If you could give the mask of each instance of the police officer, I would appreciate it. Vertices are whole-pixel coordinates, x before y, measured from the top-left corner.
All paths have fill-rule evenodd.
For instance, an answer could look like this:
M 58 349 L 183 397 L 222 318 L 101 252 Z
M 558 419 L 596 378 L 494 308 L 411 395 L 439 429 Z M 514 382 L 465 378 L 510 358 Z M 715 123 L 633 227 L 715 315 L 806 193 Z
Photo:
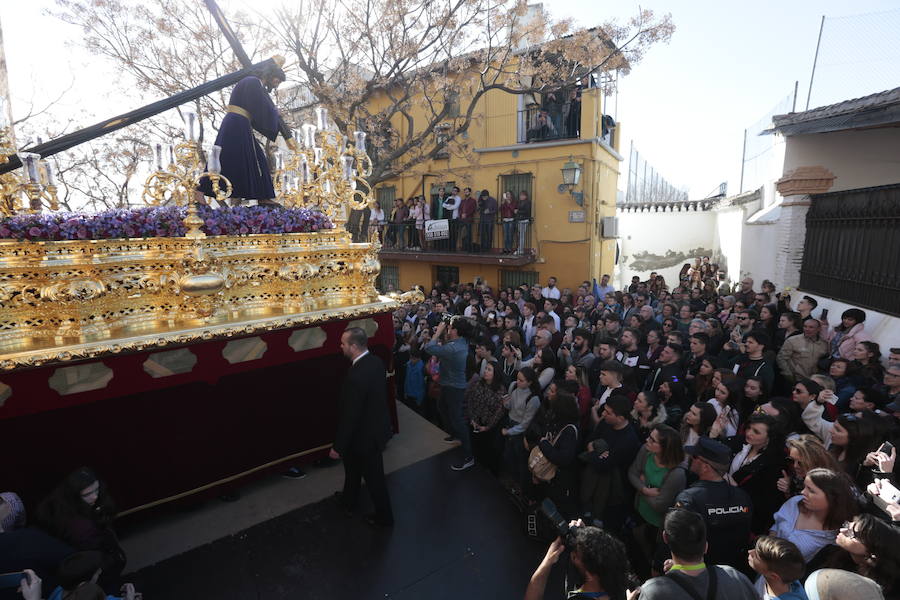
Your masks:
M 746 559 L 751 527 L 752 505 L 750 496 L 742 489 L 731 485 L 723 478 L 729 468 L 731 454 L 728 446 L 704 436 L 695 445 L 685 447 L 685 452 L 691 457 L 690 470 L 700 479 L 677 496 L 675 505 L 700 514 L 706 520 L 708 548 L 706 560 L 709 564 L 729 565 L 742 571 L 748 571 Z

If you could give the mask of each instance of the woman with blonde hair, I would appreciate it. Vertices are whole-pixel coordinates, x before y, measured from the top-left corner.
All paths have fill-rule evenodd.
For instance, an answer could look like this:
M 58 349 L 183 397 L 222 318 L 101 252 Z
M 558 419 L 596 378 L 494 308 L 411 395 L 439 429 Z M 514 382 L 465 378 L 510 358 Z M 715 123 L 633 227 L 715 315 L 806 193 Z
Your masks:
M 788 498 L 800 493 L 807 472 L 815 468 L 824 468 L 836 471 L 841 470 L 835 458 L 815 435 L 809 434 L 803 434 L 797 437 L 787 440 L 786 445 L 788 452 L 786 469 L 782 471 L 782 476 L 776 483 L 777 488 Z

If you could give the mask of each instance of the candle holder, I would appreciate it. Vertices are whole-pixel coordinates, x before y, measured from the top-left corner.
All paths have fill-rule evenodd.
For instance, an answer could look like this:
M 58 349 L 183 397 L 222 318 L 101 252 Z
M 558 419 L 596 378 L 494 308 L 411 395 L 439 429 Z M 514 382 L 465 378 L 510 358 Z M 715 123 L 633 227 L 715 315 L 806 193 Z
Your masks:
M 195 141 L 187 140 L 169 148 L 169 164 L 163 166 L 163 147 L 161 143 L 155 146 L 156 170 L 148 176 L 145 182 L 142 198 L 145 203 L 155 206 L 173 203 L 180 206 L 187 206 L 187 214 L 183 222 L 187 230 L 185 237 L 192 239 L 203 239 L 207 235 L 200 230 L 203 223 L 198 214 L 197 203 L 206 201 L 197 189 L 204 178 L 209 179 L 216 199 L 221 202 L 230 197 L 233 189 L 230 181 L 220 173 L 219 158 L 220 147 L 215 146 L 208 150 L 207 171 L 202 171 L 202 158 L 199 144 Z
M 283 152 L 276 164 L 274 183 L 277 199 L 286 206 L 312 208 L 317 208 L 331 219 L 337 228 L 343 226 L 348 218 L 348 210 L 359 210 L 370 206 L 374 203 L 369 186 L 365 178 L 371 175 L 372 163 L 365 149 L 366 134 L 360 131 L 352 132 L 353 145 L 348 143 L 348 138 L 328 130 L 328 118 L 326 109 L 319 107 L 316 111 L 317 125 L 308 123 L 301 126 L 300 147 Z
M 52 171 L 49 166 L 38 154 L 26 152 L 18 152 L 23 167 L 23 171 L 13 171 L 0 176 L 0 216 L 7 217 L 22 213 L 40 213 L 45 203 L 52 210 L 58 210 L 57 189 Z M 0 132 L 0 164 L 9 163 L 9 157 L 16 153 L 11 137 L 12 133 L 10 127 L 1 127 Z M 23 195 L 27 200 L 27 208 L 22 201 Z

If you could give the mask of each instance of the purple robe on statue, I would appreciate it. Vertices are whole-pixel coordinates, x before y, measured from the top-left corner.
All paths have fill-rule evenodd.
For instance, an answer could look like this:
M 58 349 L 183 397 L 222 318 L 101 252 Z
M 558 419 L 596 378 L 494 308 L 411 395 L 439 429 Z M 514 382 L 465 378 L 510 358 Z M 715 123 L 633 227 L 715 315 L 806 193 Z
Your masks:
M 274 142 L 278 134 L 280 118 L 277 109 L 257 76 L 248 76 L 237 83 L 230 96 L 229 105 L 247 111 L 251 119 L 237 112 L 228 112 L 222 120 L 215 144 L 221 146 L 221 173 L 231 181 L 233 188 L 232 197 L 248 199 L 271 199 L 276 197 L 265 152 L 251 132 L 255 130 Z M 213 196 L 208 178 L 201 181 L 200 190 L 208 196 Z

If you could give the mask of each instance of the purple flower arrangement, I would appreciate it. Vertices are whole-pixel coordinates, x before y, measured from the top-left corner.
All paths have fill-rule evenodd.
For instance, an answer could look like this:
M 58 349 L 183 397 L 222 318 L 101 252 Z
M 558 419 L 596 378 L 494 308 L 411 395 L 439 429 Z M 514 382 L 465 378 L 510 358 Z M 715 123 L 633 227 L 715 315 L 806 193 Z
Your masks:
M 183 223 L 186 207 L 166 206 L 129 209 L 114 209 L 92 214 L 65 213 L 61 212 L 18 215 L 0 220 L 0 239 L 25 240 L 29 241 L 90 240 L 123 238 L 176 237 L 184 236 L 186 229 Z M 206 205 L 198 205 L 198 213 L 204 222 L 203 231 L 210 236 L 229 235 L 302 233 L 332 229 L 334 225 L 326 215 L 311 209 L 253 206 L 242 206 L 226 208 L 211 208 Z

